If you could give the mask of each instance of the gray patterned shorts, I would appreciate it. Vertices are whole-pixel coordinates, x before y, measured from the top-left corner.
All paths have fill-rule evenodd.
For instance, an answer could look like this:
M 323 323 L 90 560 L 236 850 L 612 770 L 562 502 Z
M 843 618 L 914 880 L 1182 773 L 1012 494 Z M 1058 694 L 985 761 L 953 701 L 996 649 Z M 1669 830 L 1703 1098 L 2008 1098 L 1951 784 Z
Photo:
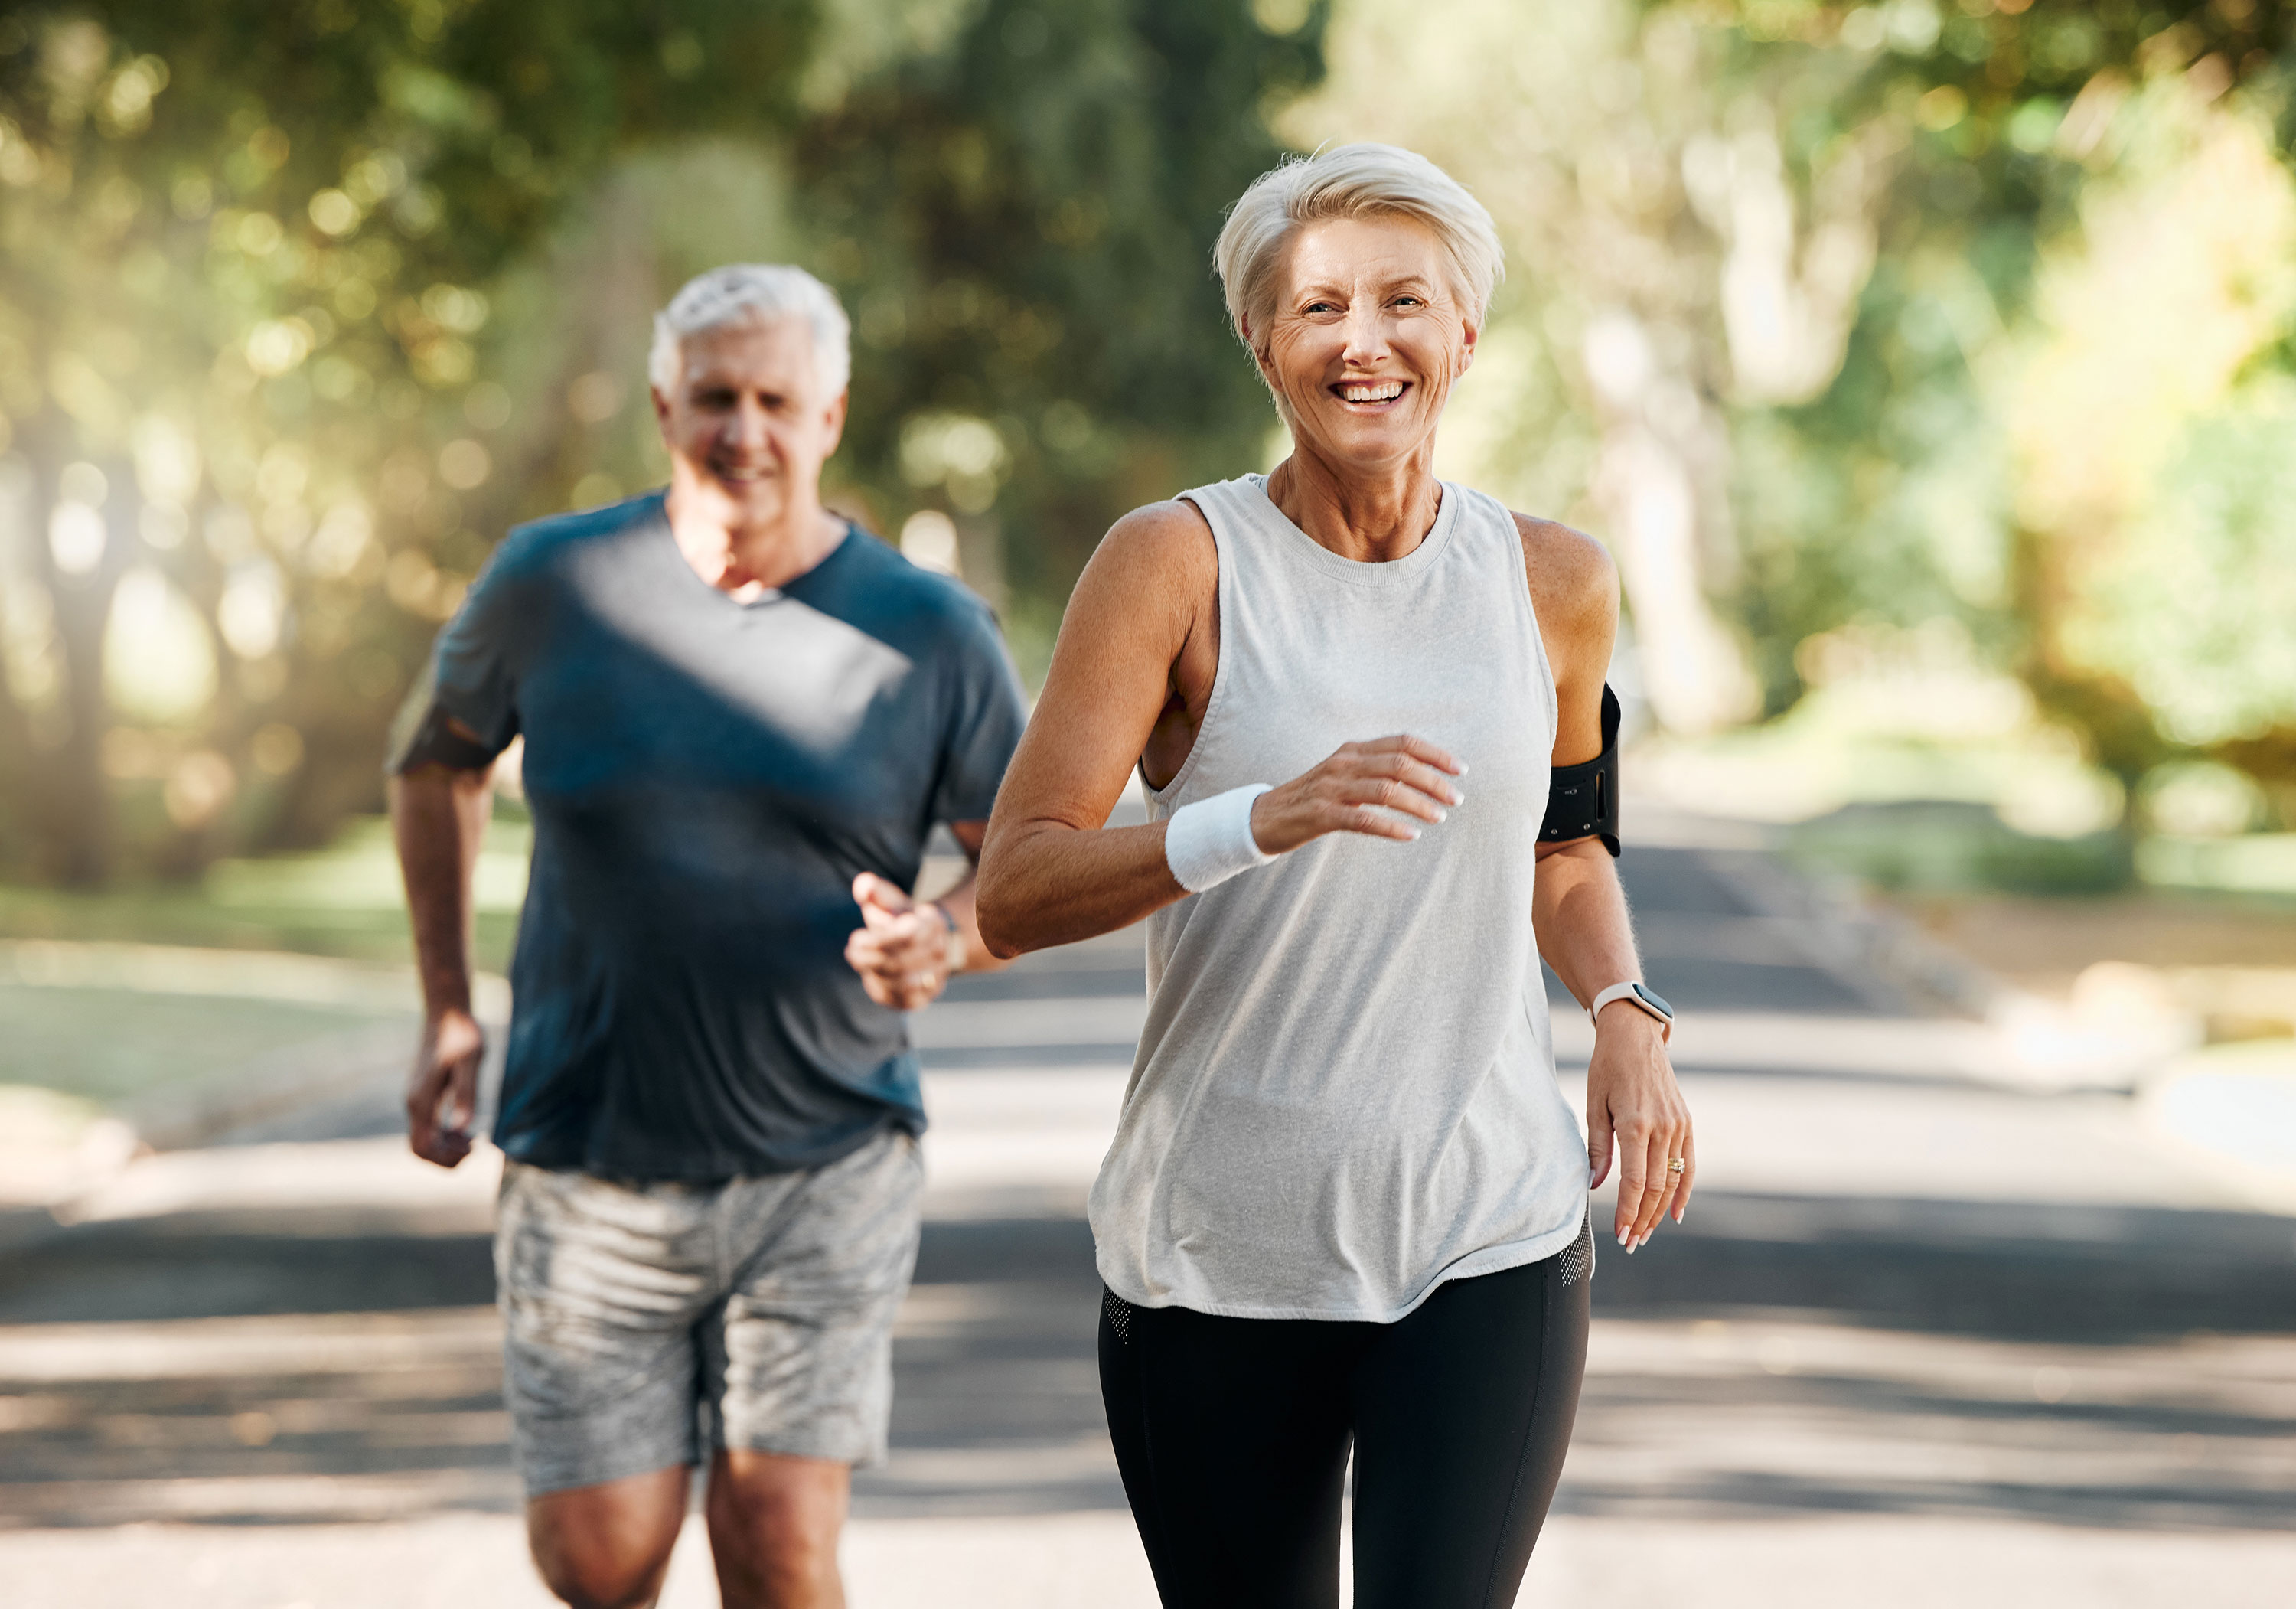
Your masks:
M 752 1449 L 858 1464 L 882 1459 L 891 1392 L 890 1340 L 894 1317 L 913 1274 L 923 1169 L 915 1138 L 890 1130 L 821 1169 L 701 1184 L 621 1182 L 507 1162 L 500 1197 L 494 1261 L 505 1329 L 505 1384 L 517 1462 L 530 1496 L 697 1462 L 717 1449 Z

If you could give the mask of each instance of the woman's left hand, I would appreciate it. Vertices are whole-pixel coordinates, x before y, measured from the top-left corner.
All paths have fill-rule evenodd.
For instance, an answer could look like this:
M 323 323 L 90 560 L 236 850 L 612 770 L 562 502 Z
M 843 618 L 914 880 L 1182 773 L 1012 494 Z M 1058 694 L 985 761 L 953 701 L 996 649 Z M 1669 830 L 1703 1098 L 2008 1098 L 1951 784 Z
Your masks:
M 1631 1253 L 1649 1238 L 1661 1219 L 1669 1214 L 1681 1223 L 1696 1173 L 1696 1158 L 1689 1112 L 1669 1061 L 1665 1032 L 1660 1022 L 1628 1002 L 1614 1001 L 1602 1012 L 1588 1072 L 1587 1112 L 1592 1190 L 1609 1176 L 1615 1138 L 1620 1175 L 1614 1227 L 1620 1244 Z M 1684 1165 L 1677 1172 L 1668 1165 L 1678 1158 Z

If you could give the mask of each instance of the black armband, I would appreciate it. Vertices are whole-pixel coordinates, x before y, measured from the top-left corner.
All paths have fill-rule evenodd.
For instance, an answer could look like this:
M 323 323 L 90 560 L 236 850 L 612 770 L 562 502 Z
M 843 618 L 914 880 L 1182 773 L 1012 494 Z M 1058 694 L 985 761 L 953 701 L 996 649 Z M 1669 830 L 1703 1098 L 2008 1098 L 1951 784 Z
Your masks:
M 1598 836 L 1612 858 L 1620 855 L 1617 742 L 1621 716 L 1620 703 L 1607 684 L 1603 687 L 1601 718 L 1603 746 L 1597 757 L 1582 764 L 1552 769 L 1547 809 L 1538 835 L 1541 841 L 1567 841 Z
M 425 766 L 440 765 L 455 770 L 484 771 L 493 764 L 498 753 L 468 734 L 434 702 L 429 703 L 406 739 L 396 746 L 386 768 L 390 776 L 404 776 Z

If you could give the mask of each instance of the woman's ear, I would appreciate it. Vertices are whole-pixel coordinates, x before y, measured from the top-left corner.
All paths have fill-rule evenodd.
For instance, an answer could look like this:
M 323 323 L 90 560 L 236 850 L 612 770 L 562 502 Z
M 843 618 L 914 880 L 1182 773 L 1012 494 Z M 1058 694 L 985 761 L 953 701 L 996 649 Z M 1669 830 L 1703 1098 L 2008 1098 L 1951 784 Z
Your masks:
M 1236 325 L 1240 336 L 1253 357 L 1256 365 L 1266 377 L 1269 371 L 1269 349 L 1267 344 L 1257 338 L 1249 314 L 1238 316 Z
M 1270 389 L 1280 393 L 1281 388 L 1272 363 L 1272 344 L 1255 339 L 1248 316 L 1239 317 L 1237 323 L 1238 329 L 1253 357 L 1257 368 Z
M 1458 374 L 1463 376 L 1472 365 L 1480 335 L 1480 325 L 1476 320 L 1462 318 L 1463 341 L 1458 366 Z

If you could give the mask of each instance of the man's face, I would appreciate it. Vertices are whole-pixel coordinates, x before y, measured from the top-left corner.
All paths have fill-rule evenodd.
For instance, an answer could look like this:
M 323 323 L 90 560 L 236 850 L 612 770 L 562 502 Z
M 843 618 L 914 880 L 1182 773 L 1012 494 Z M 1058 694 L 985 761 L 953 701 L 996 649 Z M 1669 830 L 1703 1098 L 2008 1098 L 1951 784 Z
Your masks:
M 733 525 L 767 525 L 786 515 L 792 505 L 815 501 L 822 467 L 839 444 L 846 409 L 845 393 L 829 394 L 822 383 L 810 329 L 801 317 L 745 321 L 690 335 L 681 342 L 678 380 L 669 394 L 655 388 L 652 399 L 678 489 Z

